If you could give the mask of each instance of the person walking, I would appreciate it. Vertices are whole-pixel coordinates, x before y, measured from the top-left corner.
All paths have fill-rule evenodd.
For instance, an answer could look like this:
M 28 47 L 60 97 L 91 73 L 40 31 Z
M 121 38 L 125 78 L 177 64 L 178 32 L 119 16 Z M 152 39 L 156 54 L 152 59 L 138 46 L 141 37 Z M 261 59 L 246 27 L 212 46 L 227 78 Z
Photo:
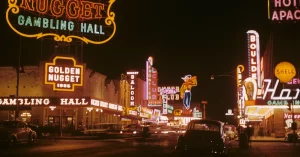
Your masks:
M 251 126 L 247 126 L 246 131 L 246 132 L 248 139 L 248 143 L 251 148 L 251 138 L 253 135 L 253 128 Z

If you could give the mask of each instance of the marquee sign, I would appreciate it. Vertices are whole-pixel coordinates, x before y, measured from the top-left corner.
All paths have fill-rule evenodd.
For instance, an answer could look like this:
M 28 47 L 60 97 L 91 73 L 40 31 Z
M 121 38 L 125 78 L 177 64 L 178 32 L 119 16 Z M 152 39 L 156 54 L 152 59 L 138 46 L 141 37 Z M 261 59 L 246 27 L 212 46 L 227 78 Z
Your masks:
M 0 107 L 5 106 L 16 106 L 17 104 L 21 106 L 89 106 L 90 104 L 90 98 L 86 97 L 80 98 L 68 98 L 50 97 L 24 97 L 14 98 L 4 97 L 0 97 Z
M 53 59 L 53 63 L 45 63 L 45 84 L 48 84 L 53 86 L 53 90 L 58 91 L 74 91 L 75 86 L 82 86 L 83 84 L 83 65 L 78 65 L 73 57 L 67 57 L 57 56 Z
M 300 1 L 296 0 L 268 0 L 268 18 L 273 21 L 296 21 L 300 20 L 300 12 L 299 8 L 300 6 Z
M 115 0 L 8 0 L 8 8 L 6 11 L 6 21 L 10 28 L 16 33 L 23 37 L 40 39 L 46 37 L 52 37 L 56 41 L 71 42 L 75 39 L 78 39 L 86 43 L 97 44 L 102 44 L 108 42 L 114 35 L 116 31 L 115 13 L 110 11 Z M 92 35 L 95 37 L 90 37 Z

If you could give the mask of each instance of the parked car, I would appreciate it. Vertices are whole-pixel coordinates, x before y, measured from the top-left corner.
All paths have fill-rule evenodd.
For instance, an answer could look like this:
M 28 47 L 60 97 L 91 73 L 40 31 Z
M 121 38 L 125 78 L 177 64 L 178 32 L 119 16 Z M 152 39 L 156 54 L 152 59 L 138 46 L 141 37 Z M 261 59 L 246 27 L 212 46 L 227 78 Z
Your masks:
M 97 137 L 103 138 L 118 137 L 120 134 L 121 129 L 122 131 L 122 126 L 121 124 L 111 123 L 99 123 L 94 125 L 90 128 L 83 131 L 84 135 L 95 136 L 99 136 Z
M 120 131 L 120 133 L 122 136 L 123 137 L 140 137 L 147 138 L 151 136 L 149 135 L 151 135 L 149 126 L 136 124 L 130 124 L 126 126 Z
M 37 135 L 36 132 L 29 127 L 28 127 L 27 123 L 20 121 L 1 121 L 0 124 L 0 143 L 5 143 L 6 145 L 11 147 L 16 145 L 20 143 L 36 144 Z
M 181 155 L 185 156 L 190 153 L 195 154 L 204 155 L 223 156 L 227 156 L 230 148 L 230 139 L 225 135 L 223 127 L 225 125 L 221 122 L 213 120 L 193 120 L 188 124 L 186 132 L 182 135 L 181 134 L 178 138 L 177 144 L 175 148 Z
M 233 125 L 224 125 L 224 131 L 227 137 L 229 137 L 231 139 L 235 139 L 236 138 L 238 134 L 236 130 L 236 127 Z

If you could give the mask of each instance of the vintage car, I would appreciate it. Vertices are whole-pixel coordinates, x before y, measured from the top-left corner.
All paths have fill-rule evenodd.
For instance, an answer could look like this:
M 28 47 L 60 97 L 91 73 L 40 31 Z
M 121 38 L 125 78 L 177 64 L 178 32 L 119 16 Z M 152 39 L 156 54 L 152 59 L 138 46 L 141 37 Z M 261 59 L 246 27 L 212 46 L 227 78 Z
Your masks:
M 95 136 L 103 137 L 118 136 L 120 132 L 121 129 L 122 131 L 122 126 L 121 124 L 113 123 L 98 123 L 100 124 L 96 124 L 87 129 L 83 131 L 84 135 Z
M 185 156 L 190 153 L 195 154 L 199 154 L 217 156 L 223 156 L 221 157 L 227 156 L 230 148 L 230 139 L 225 135 L 223 127 L 225 125 L 221 122 L 213 120 L 192 120 L 188 125 L 185 133 L 184 134 L 179 136 L 178 139 L 175 149 L 180 152 L 177 153 Z
M 34 131 L 29 127 L 28 127 L 27 123 L 20 121 L 1 121 L 0 124 L 0 143 L 4 143 L 8 146 L 11 147 L 16 145 L 17 144 L 22 143 L 35 144 L 37 139 L 37 135 L 35 131 Z

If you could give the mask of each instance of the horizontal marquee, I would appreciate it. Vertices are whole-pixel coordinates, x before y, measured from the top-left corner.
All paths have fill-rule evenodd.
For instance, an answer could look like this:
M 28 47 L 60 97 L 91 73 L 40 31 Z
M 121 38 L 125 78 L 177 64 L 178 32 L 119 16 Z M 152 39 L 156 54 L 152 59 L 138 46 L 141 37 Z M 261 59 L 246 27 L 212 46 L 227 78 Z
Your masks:
M 27 107 L 31 107 L 35 106 L 35 107 L 56 106 L 66 106 L 70 107 L 74 106 L 75 107 L 97 107 L 110 109 L 119 111 L 123 111 L 123 106 L 98 100 L 96 99 L 92 99 L 88 97 L 71 98 L 55 97 L 17 97 L 19 98 L 11 97 L 0 97 L 0 109 L 7 108 L 15 107 L 18 105 L 22 108 Z

